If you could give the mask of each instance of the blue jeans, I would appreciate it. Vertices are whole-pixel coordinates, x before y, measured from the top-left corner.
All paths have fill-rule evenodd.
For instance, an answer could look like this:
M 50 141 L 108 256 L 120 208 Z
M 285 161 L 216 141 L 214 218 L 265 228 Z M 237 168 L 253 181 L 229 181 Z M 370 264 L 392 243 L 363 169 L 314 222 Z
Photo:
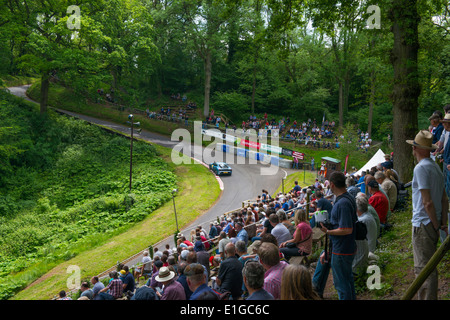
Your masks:
M 352 264 L 354 255 L 339 255 L 331 254 L 331 263 L 321 264 L 319 258 L 312 281 L 314 287 L 319 295 L 323 297 L 323 292 L 325 288 L 329 274 L 330 268 L 332 269 L 333 279 L 334 285 L 338 293 L 339 300 L 356 300 L 356 296 L 352 268 Z
M 98 299 L 96 300 L 115 300 L 115 298 L 111 295 L 105 292 L 100 292 L 97 297 Z
M 448 198 L 449 197 L 450 199 L 450 177 L 449 170 L 447 168 L 448 163 L 443 162 L 443 172 L 445 184 L 445 190 Z

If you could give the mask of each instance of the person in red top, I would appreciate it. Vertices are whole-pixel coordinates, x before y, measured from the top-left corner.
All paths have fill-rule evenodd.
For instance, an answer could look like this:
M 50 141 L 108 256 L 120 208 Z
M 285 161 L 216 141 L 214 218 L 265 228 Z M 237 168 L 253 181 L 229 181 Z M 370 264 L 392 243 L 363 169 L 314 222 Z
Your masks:
M 387 198 L 379 189 L 379 185 L 377 181 L 373 180 L 372 180 L 367 183 L 369 192 L 372 196 L 369 199 L 369 203 L 376 211 L 379 217 L 381 225 L 382 224 L 386 224 L 387 212 L 388 214 L 389 208 L 389 202 Z

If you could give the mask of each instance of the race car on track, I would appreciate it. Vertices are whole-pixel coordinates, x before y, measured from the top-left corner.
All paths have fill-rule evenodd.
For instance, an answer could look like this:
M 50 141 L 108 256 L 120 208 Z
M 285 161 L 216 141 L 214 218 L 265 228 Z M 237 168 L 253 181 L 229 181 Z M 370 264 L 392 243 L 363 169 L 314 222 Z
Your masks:
M 210 164 L 209 163 L 209 168 L 217 175 L 230 175 L 232 174 L 232 170 L 230 166 L 226 163 L 222 162 L 214 162 Z

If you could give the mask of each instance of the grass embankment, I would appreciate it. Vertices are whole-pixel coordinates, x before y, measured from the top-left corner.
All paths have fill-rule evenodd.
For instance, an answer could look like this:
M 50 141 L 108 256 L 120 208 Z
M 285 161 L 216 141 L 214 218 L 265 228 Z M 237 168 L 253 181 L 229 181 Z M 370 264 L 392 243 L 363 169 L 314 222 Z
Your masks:
M 381 289 L 368 290 L 365 285 L 361 294 L 361 299 L 378 300 L 397 300 L 401 298 L 415 279 L 414 270 L 413 251 L 411 242 L 412 236 L 412 228 L 411 224 L 412 212 L 411 201 L 409 201 L 409 206 L 403 211 L 394 212 L 389 218 L 389 222 L 393 225 L 392 229 L 382 235 L 379 239 L 379 244 L 375 252 L 379 259 L 377 264 L 380 268 L 381 280 Z M 439 276 L 439 285 L 438 300 L 450 300 L 450 294 L 449 288 L 450 284 L 450 254 L 448 251 L 437 267 Z M 438 246 L 442 243 L 439 241 Z
M 284 183 L 284 192 L 286 193 L 290 191 L 295 185 L 295 181 L 298 181 L 298 183 L 302 188 L 310 186 L 314 184 L 316 178 L 317 172 L 308 170 L 302 171 L 304 170 L 298 170 L 300 171 L 288 175 L 284 181 L 277 189 L 272 196 L 273 197 L 280 192 L 283 192 L 283 185 Z
M 2 194 L 0 205 L 2 212 L 1 270 L 3 275 L 0 285 L 2 298 L 7 298 L 28 285 L 12 299 L 49 299 L 63 289 L 67 289 L 67 265 L 80 266 L 82 279 L 98 274 L 115 265 L 117 261 L 123 260 L 172 234 L 176 229 L 170 192 L 176 185 L 180 191 L 176 197 L 178 221 L 180 228 L 189 223 L 211 206 L 221 192 L 216 180 L 205 167 L 198 165 L 174 165 L 170 160 L 171 150 L 142 142 L 136 142 L 133 151 L 133 189 L 131 194 L 128 189 L 129 145 L 127 139 L 106 133 L 101 129 L 78 120 L 68 119 L 49 111 L 48 117 L 39 117 L 37 105 L 9 97 L 2 101 L 2 122 L 4 147 L 1 155 L 8 165 L 2 167 Z
M 44 275 L 35 283 L 18 293 L 13 299 L 18 300 L 49 299 L 62 290 L 67 288 L 66 281 L 72 275 L 67 273 L 68 266 L 79 266 L 81 270 L 81 279 L 87 279 L 102 272 L 134 254 L 141 251 L 173 234 L 176 228 L 172 202 L 169 201 L 146 218 L 128 230 L 109 239 L 105 239 L 94 248 L 83 252 L 71 259 L 57 266 Z M 179 192 L 175 200 L 178 222 L 180 229 L 191 222 L 198 216 L 207 210 L 220 194 L 220 190 L 215 179 L 206 168 L 200 165 L 179 165 L 174 169 L 178 177 Z M 171 155 L 165 151 L 167 156 Z

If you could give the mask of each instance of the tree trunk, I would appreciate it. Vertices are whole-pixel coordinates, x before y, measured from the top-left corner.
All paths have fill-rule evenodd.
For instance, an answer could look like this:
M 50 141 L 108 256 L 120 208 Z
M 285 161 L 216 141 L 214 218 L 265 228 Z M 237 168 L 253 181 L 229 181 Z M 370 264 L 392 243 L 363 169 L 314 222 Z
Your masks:
M 418 26 L 420 19 L 417 9 L 417 0 L 394 0 L 390 15 L 393 24 L 391 30 L 394 36 L 394 43 L 391 57 L 391 61 L 394 71 L 394 76 L 393 91 L 391 96 L 393 103 L 393 136 L 394 158 L 394 168 L 399 174 L 401 181 L 405 183 L 411 180 L 414 167 L 414 160 L 412 154 L 411 146 L 405 142 L 405 140 L 414 138 L 418 130 L 418 98 L 420 94 L 420 85 L 418 79 L 418 71 L 417 62 L 419 45 L 418 38 Z
M 368 124 L 368 128 L 367 132 L 369 133 L 369 137 L 372 137 L 371 130 L 372 132 L 373 113 L 374 104 L 375 96 L 375 72 L 373 71 L 372 70 L 370 79 L 371 85 L 371 90 L 369 104 Z
M 345 73 L 344 80 L 343 100 L 343 106 L 344 114 L 347 115 L 348 113 L 348 107 L 349 101 L 348 103 L 349 98 L 350 82 L 350 78 L 348 68 Z
M 344 126 L 343 111 L 344 107 L 343 90 L 343 84 L 342 80 L 339 80 L 339 126 L 341 131 L 343 130 Z
M 252 87 L 251 104 L 251 113 L 254 114 L 255 112 L 255 103 L 256 85 L 256 66 L 253 70 L 253 80 Z
M 40 113 L 44 115 L 47 111 L 48 98 L 49 90 L 49 83 L 50 85 L 49 78 L 49 74 L 46 72 L 44 72 L 41 77 L 40 99 Z
M 209 106 L 210 96 L 211 82 L 212 66 L 211 57 L 211 53 L 208 49 L 205 54 L 205 58 L 204 62 L 205 64 L 204 69 L 205 73 L 204 94 L 204 116 L 207 117 L 209 116 Z

